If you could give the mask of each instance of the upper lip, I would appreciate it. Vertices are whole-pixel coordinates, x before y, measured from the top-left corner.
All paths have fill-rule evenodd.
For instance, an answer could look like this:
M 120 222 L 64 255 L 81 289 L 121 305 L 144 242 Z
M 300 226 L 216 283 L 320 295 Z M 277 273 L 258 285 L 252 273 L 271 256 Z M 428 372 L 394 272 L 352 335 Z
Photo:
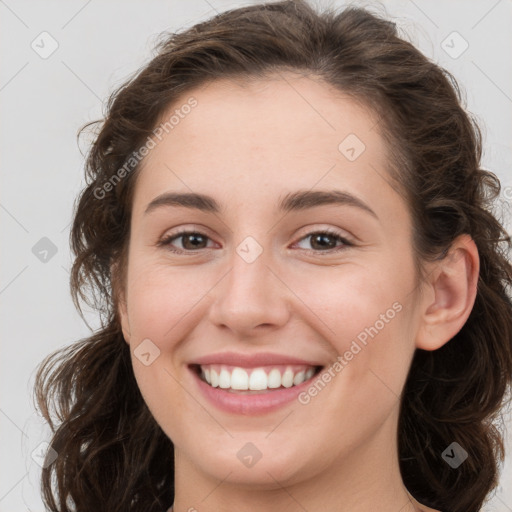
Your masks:
M 223 364 L 233 366 L 251 368 L 262 366 L 283 365 L 298 365 L 323 366 L 323 364 L 317 361 L 309 361 L 291 356 L 287 355 L 267 352 L 263 353 L 249 354 L 230 352 L 222 352 L 204 356 L 194 360 L 192 364 L 204 365 L 215 364 Z

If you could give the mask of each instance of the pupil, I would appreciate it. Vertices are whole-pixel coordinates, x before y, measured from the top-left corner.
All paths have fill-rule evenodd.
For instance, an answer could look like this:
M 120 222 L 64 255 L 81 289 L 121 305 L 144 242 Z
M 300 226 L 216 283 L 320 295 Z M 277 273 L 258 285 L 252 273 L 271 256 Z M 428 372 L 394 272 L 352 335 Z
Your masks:
M 189 240 L 195 241 L 193 240 L 197 241 L 198 238 L 200 244 L 201 242 L 202 235 L 196 233 L 194 234 L 190 234 L 184 239 L 187 241 L 191 241 Z M 197 246 L 193 241 L 192 244 L 193 248 L 197 248 Z
M 320 234 L 313 237 L 313 241 L 319 240 L 323 240 L 325 242 L 326 239 L 331 239 L 331 243 L 327 243 L 327 244 L 321 242 L 319 247 L 334 247 L 336 243 L 331 235 L 321 234 Z

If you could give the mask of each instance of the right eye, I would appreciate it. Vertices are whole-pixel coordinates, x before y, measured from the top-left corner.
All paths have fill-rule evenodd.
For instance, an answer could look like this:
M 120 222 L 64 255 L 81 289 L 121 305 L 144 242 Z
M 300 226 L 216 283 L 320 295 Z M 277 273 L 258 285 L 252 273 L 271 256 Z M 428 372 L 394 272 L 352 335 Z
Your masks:
M 210 238 L 206 235 L 197 231 L 190 231 L 184 230 L 177 233 L 172 233 L 168 235 L 158 242 L 158 246 L 163 246 L 167 247 L 170 251 L 175 253 L 182 254 L 203 248 L 196 245 L 200 245 Z M 178 248 L 178 249 L 172 247 L 172 243 L 174 240 L 182 238 L 182 249 Z M 190 242 L 192 245 L 192 247 L 184 247 Z

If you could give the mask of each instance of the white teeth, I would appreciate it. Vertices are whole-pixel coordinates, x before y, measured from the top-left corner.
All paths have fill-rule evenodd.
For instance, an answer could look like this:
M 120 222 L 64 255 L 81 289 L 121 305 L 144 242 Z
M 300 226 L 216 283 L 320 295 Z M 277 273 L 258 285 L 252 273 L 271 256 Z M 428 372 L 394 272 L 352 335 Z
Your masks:
M 226 369 L 222 369 L 219 376 L 219 387 L 225 389 L 230 388 L 231 382 L 231 378 L 230 374 Z
M 259 368 L 252 371 L 249 382 L 249 390 L 262 390 L 267 389 L 268 381 L 267 375 L 263 369 Z
M 268 376 L 268 388 L 272 389 L 279 388 L 281 385 L 281 374 L 279 370 L 274 368 L 270 372 Z
M 209 384 L 213 387 L 218 387 L 219 383 L 219 378 L 217 372 L 213 369 L 211 369 L 210 372 L 210 381 L 208 381 L 208 377 L 206 374 L 205 377 L 206 379 Z
M 293 384 L 293 380 L 294 376 L 292 370 L 289 368 L 287 368 L 282 376 L 281 381 L 283 386 L 287 388 L 291 387 Z
M 245 390 L 249 389 L 249 378 L 247 373 L 244 369 L 238 368 L 234 368 L 231 374 L 231 388 L 237 390 Z
M 294 385 L 298 385 L 305 381 L 305 372 L 303 371 L 299 372 L 298 372 L 293 379 L 293 383 Z
M 314 375 L 315 371 L 313 367 L 305 368 L 295 367 L 295 372 L 292 367 L 287 367 L 282 375 L 280 368 L 273 368 L 267 373 L 264 368 L 255 368 L 251 370 L 247 370 L 239 367 L 235 367 L 230 371 L 226 367 L 218 365 L 209 365 L 201 368 L 202 378 L 213 387 L 219 387 L 223 389 L 228 389 L 244 391 L 245 390 L 252 390 L 257 391 L 269 389 L 276 389 L 282 387 L 288 388 L 299 385 L 308 380 Z

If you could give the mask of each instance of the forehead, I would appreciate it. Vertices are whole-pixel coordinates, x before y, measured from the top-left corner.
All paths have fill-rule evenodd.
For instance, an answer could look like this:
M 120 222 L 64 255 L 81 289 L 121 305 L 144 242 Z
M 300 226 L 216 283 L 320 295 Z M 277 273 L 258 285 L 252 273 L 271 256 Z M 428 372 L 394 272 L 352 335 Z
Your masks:
M 145 158 L 136 188 L 135 203 L 147 202 L 168 189 L 173 190 L 217 193 L 224 199 L 234 201 L 241 192 L 252 190 L 260 200 L 293 189 L 310 189 L 321 181 L 322 188 L 346 185 L 355 191 L 383 185 L 386 173 L 387 153 L 385 145 L 376 128 L 376 115 L 349 96 L 333 88 L 319 79 L 287 73 L 258 80 L 216 80 L 183 95 L 161 116 L 162 123 L 174 116 L 172 126 Z M 183 108 L 192 99 L 196 102 L 193 108 Z M 244 201 L 248 198 L 242 193 L 240 199 Z

